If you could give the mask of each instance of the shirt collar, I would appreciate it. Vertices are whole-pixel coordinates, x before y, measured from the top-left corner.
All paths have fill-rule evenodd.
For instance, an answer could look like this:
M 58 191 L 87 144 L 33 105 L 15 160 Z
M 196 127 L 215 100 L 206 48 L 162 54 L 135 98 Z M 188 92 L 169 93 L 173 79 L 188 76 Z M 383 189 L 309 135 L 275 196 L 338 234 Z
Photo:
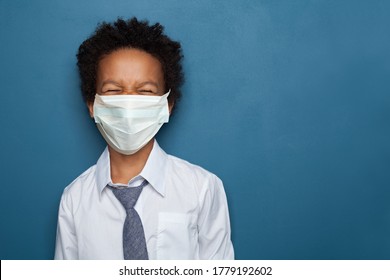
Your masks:
M 149 183 L 160 195 L 165 196 L 165 171 L 167 156 L 167 154 L 161 149 L 156 140 L 154 142 L 152 150 L 143 169 L 139 175 L 146 179 Z M 98 189 L 100 194 L 108 184 L 112 184 L 110 171 L 110 167 L 109 152 L 107 146 L 98 160 L 96 166 L 96 181 Z

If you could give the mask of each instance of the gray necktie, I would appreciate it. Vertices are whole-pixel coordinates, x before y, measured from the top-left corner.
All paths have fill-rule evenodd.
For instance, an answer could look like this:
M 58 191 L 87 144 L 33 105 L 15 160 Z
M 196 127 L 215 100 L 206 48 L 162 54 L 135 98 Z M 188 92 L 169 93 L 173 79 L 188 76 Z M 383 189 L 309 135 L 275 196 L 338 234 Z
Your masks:
M 148 183 L 145 179 L 142 184 L 138 187 L 131 187 L 120 189 L 115 188 L 111 187 L 115 196 L 121 203 L 124 207 L 127 213 L 123 229 L 123 242 L 124 260 L 148 260 L 148 255 L 143 226 L 140 218 L 136 210 L 133 208 L 136 203 L 143 188 Z

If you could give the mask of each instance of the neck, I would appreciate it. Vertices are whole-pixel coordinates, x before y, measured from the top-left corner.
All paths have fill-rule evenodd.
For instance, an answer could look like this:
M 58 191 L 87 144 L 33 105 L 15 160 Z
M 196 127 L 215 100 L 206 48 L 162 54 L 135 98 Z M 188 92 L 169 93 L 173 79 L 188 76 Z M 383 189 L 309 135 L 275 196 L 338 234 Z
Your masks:
M 121 183 L 122 184 L 127 184 L 131 179 L 140 174 L 144 167 L 151 152 L 154 143 L 154 139 L 151 139 L 144 147 L 134 154 L 128 155 L 121 154 L 113 149 L 109 145 L 108 147 L 110 155 L 111 177 L 112 182 L 115 184 Z

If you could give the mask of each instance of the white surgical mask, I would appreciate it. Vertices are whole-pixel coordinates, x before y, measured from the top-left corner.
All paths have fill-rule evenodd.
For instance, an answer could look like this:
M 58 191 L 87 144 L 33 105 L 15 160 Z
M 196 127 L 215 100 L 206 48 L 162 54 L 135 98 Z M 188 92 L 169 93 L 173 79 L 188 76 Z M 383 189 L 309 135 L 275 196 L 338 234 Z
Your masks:
M 96 94 L 93 108 L 93 112 L 96 125 L 104 138 L 109 145 L 119 153 L 127 155 L 134 154 L 147 144 L 156 134 L 164 123 L 169 122 L 169 108 L 167 98 L 170 92 L 170 89 L 166 94 L 159 96 L 131 95 L 111 95 L 107 96 Z

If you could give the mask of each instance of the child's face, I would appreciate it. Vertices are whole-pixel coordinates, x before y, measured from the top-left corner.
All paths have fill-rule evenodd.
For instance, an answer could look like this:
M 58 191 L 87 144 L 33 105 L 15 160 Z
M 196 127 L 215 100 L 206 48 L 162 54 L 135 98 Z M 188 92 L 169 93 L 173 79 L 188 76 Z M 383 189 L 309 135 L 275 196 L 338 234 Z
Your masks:
M 96 90 L 99 95 L 137 94 L 144 95 L 163 95 L 166 89 L 165 88 L 164 75 L 161 64 L 155 57 L 143 51 L 136 49 L 121 49 L 115 51 L 104 57 L 100 60 L 98 67 L 96 83 Z M 91 117 L 93 116 L 93 104 L 88 104 Z

